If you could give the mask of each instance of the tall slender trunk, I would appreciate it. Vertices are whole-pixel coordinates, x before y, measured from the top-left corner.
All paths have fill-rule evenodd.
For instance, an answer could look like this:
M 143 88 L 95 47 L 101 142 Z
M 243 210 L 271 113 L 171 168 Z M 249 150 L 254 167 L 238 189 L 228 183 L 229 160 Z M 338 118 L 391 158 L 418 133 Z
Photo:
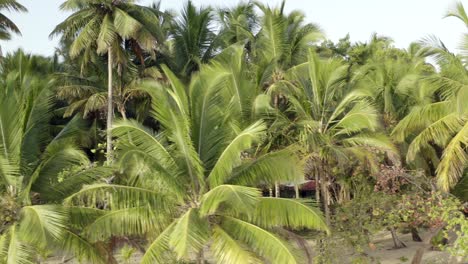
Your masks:
M 280 197 L 280 190 L 278 181 L 275 181 L 275 197 Z M 274 108 L 278 110 L 278 95 L 276 94 L 273 99 Z
M 300 199 L 299 186 L 299 184 L 297 183 L 294 184 L 295 193 L 295 197 L 296 199 Z
M 320 189 L 319 176 L 318 171 L 315 167 L 314 169 L 314 173 L 315 187 L 315 198 L 317 203 L 320 203 Z
M 321 187 L 321 191 L 323 199 L 322 199 L 324 210 L 326 223 L 329 227 L 331 223 L 330 211 L 329 202 L 330 204 L 329 198 L 328 181 L 328 177 L 327 172 L 324 172 L 321 176 L 320 183 Z
M 113 85 L 112 78 L 113 61 L 112 54 L 112 47 L 108 47 L 108 100 L 107 123 L 106 127 L 107 135 L 107 162 L 108 164 L 112 163 L 113 158 L 112 147 L 112 135 L 111 131 L 112 127 L 113 111 L 113 90 L 112 83 Z
M 204 249 L 202 248 L 198 254 L 196 263 L 199 264 L 203 264 L 205 263 L 204 254 Z
M 319 177 L 319 182 L 321 191 L 322 203 L 324 211 L 326 223 L 329 227 L 331 223 L 330 202 L 329 180 L 329 178 L 326 161 L 322 160 L 321 159 L 320 164 L 321 169 L 316 173 L 321 175 Z

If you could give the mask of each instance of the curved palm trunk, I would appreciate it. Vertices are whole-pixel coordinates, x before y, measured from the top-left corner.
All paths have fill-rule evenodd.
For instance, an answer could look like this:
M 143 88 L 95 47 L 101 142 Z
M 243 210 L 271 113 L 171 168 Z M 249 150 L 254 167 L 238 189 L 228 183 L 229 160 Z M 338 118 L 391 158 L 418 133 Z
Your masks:
M 113 158 L 112 151 L 112 136 L 111 131 L 112 127 L 113 109 L 113 98 L 112 77 L 112 66 L 113 62 L 112 53 L 112 49 L 110 46 L 108 49 L 108 105 L 106 129 L 107 131 L 107 163 L 109 164 L 111 163 Z
M 421 237 L 420 237 L 417 229 L 413 227 L 411 228 L 412 240 L 416 242 L 421 242 L 423 241 Z
M 403 248 L 407 246 L 398 238 L 397 233 L 394 227 L 390 227 L 390 231 L 392 236 L 392 239 L 394 244 L 394 248 L 397 249 Z
M 429 234 L 428 234 L 422 242 L 423 242 L 423 245 L 420 246 L 413 257 L 411 264 L 420 264 L 422 263 L 422 259 L 425 252 L 425 248 L 430 242 L 433 238 L 435 236 L 445 227 L 443 226 L 441 226 L 433 230 L 430 230 Z

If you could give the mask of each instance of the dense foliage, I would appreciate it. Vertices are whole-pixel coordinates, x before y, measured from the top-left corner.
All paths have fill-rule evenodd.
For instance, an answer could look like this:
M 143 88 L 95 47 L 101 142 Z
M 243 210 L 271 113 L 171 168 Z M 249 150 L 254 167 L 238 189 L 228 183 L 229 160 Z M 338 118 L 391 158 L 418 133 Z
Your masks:
M 70 257 L 82 262 L 97 263 L 131 262 L 132 255 L 138 250 L 143 263 L 339 263 L 346 253 L 337 251 L 338 243 L 348 244 L 353 251 L 347 255 L 362 259 L 374 233 L 387 230 L 392 234 L 396 247 L 405 247 L 396 232 L 410 230 L 415 240 L 432 240 L 435 245 L 463 258 L 468 256 L 468 224 L 466 219 L 468 196 L 468 42 L 466 37 L 460 54 L 451 53 L 438 38 L 432 37 L 413 43 L 406 49 L 395 48 L 389 38 L 374 34 L 367 43 L 352 43 L 349 35 L 335 43 L 326 39 L 318 24 L 308 23 L 300 11 L 285 13 L 283 4 L 275 8 L 254 1 L 227 8 L 196 7 L 189 0 L 180 14 L 161 10 L 160 5 L 142 6 L 131 0 L 65 0 L 60 8 L 72 14 L 50 34 L 62 40 L 53 57 L 30 55 L 19 50 L 1 57 L 0 66 L 0 263 L 37 263 L 53 256 Z M 0 12 L 0 39 L 7 39 L 20 29 Z M 314 180 L 316 196 L 299 198 L 299 187 L 306 180 Z M 0 10 L 27 11 L 22 5 L 12 0 L 0 0 Z M 468 26 L 468 15 L 459 3 L 448 15 L 458 18 Z M 281 197 L 281 187 L 295 185 L 295 199 Z M 316 251 L 313 255 L 303 233 L 312 234 Z M 421 239 L 417 230 L 429 230 L 428 238 Z M 422 250 L 416 253 L 414 262 L 423 255 Z

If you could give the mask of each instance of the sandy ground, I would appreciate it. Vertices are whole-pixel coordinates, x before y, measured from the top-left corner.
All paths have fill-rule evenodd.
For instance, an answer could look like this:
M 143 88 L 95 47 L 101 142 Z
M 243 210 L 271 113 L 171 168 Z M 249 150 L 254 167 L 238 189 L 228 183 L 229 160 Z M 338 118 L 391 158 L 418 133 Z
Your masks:
M 423 264 L 468 264 L 468 262 L 464 262 L 451 257 L 447 252 L 436 251 L 430 250 L 430 245 L 426 245 L 421 242 L 413 242 L 409 233 L 404 235 L 400 234 L 399 237 L 407 246 L 406 248 L 398 249 L 393 249 L 393 244 L 391 236 L 389 232 L 377 234 L 373 241 L 375 248 L 374 250 L 368 249 L 366 252 L 368 262 L 358 262 L 359 264 L 363 263 L 376 264 L 410 264 L 416 250 L 423 246 L 426 248 L 423 259 Z M 116 257 L 119 263 L 130 264 L 138 264 L 142 254 L 137 251 L 127 263 L 117 255 Z M 78 264 L 78 262 L 71 260 L 64 262 L 62 257 L 55 257 L 50 259 L 43 263 L 50 264 Z M 351 255 L 344 254 L 341 258 L 334 260 L 332 264 L 355 264 L 356 262 L 351 261 Z M 342 253 L 348 251 L 347 249 L 343 249 Z M 274 264 L 282 264 L 280 263 L 271 263 Z
M 384 233 L 373 241 L 377 249 L 367 251 L 368 256 L 376 260 L 371 263 L 391 264 L 410 263 L 417 249 L 418 249 L 422 246 L 426 249 L 423 258 L 423 264 L 449 264 L 466 263 L 468 262 L 463 262 L 452 257 L 446 252 L 430 250 L 431 246 L 420 242 L 416 242 L 412 241 L 411 234 L 399 235 L 399 238 L 408 246 L 405 248 L 397 249 L 393 249 L 393 242 L 390 233 Z

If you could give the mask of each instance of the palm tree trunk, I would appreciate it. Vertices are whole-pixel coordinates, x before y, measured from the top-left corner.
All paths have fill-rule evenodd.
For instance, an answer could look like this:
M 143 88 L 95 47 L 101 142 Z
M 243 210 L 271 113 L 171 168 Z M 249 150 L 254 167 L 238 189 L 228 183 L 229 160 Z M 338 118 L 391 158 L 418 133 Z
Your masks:
M 280 187 L 278 182 L 275 182 L 275 197 L 278 198 L 280 197 Z
M 108 47 L 108 100 L 107 123 L 106 127 L 107 133 L 107 163 L 109 164 L 111 163 L 113 158 L 112 153 L 113 148 L 112 147 L 112 136 L 111 131 L 112 127 L 113 109 L 113 103 L 112 72 L 113 59 L 112 56 L 112 47 Z
M 127 120 L 126 112 L 124 107 L 119 107 L 119 111 L 123 119 L 123 120 Z
M 197 259 L 196 263 L 199 264 L 204 264 L 205 260 L 204 259 L 204 251 L 205 250 L 201 249 L 197 257 Z
M 406 245 L 398 238 L 397 233 L 394 227 L 391 227 L 390 230 L 392 237 L 394 245 L 394 248 L 397 249 L 406 247 Z
M 415 227 L 411 227 L 412 240 L 416 242 L 422 242 L 422 238 L 419 235 L 418 231 Z
M 315 168 L 314 170 L 314 174 L 315 186 L 315 198 L 317 203 L 320 203 L 320 190 L 319 177 L 318 172 Z
M 423 245 L 418 249 L 413 257 L 411 264 L 420 264 L 422 263 L 422 259 L 425 252 L 425 248 L 430 242 L 433 238 L 436 235 L 445 227 L 443 226 L 439 226 L 441 227 L 434 229 L 436 230 L 430 230 L 429 233 L 422 242 L 423 242 Z
M 316 172 L 319 174 L 319 179 L 320 189 L 322 199 L 322 203 L 325 216 L 326 223 L 329 227 L 331 223 L 330 208 L 330 197 L 329 184 L 328 182 L 329 176 L 328 174 L 326 161 L 322 160 L 320 162 L 320 170 Z
M 295 183 L 294 187 L 295 191 L 295 197 L 296 199 L 300 199 L 299 186 L 299 184 Z
M 321 191 L 323 199 L 323 204 L 325 216 L 326 223 L 329 227 L 331 223 L 330 211 L 329 202 L 328 177 L 327 172 L 325 172 L 321 175 L 322 177 L 320 178 L 322 178 L 320 182 L 321 187 Z

